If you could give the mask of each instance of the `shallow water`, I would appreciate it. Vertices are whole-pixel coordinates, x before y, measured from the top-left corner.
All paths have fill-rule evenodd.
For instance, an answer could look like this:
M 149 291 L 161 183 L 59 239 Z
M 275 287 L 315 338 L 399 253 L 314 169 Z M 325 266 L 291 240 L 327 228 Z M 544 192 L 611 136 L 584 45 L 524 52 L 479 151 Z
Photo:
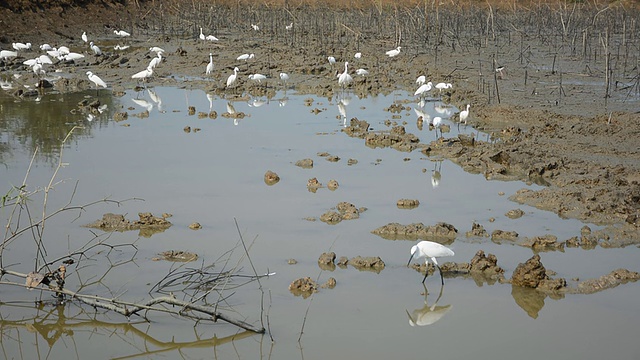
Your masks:
M 178 249 L 196 252 L 204 264 L 212 263 L 238 243 L 236 219 L 258 273 L 276 272 L 275 276 L 262 279 L 271 336 L 246 335 L 230 338 L 238 329 L 226 324 L 192 326 L 192 322 L 152 313 L 152 324 L 121 325 L 127 321 L 115 313 L 96 316 L 101 323 L 85 321 L 76 304 L 65 307 L 66 320 L 56 310 L 44 321 L 53 325 L 40 333 L 27 332 L 37 310 L 30 306 L 3 306 L 3 348 L 7 358 L 86 356 L 97 351 L 105 357 L 148 356 L 222 357 L 323 358 L 330 352 L 342 358 L 440 357 L 519 358 L 600 358 L 615 353 L 618 358 L 638 358 L 640 347 L 634 339 L 640 327 L 640 314 L 635 310 L 639 287 L 633 283 L 592 295 L 570 295 L 558 300 L 502 284 L 477 283 L 470 278 L 448 278 L 429 326 L 410 326 L 408 313 L 425 308 L 421 275 L 405 266 L 413 241 L 384 239 L 370 233 L 373 229 L 391 222 L 435 224 L 442 221 L 455 225 L 460 235 L 450 246 L 457 255 L 444 261 L 468 262 L 479 249 L 496 255 L 508 278 L 517 265 L 533 255 L 529 248 L 464 236 L 475 220 L 490 233 L 496 229 L 517 231 L 521 237 L 554 234 L 560 241 L 579 234 L 583 223 L 508 201 L 508 197 L 521 188 L 539 189 L 539 185 L 485 180 L 481 174 L 468 174 L 449 161 L 435 161 L 416 151 L 410 153 L 364 146 L 364 140 L 351 138 L 341 132 L 347 117 L 367 120 L 375 130 L 387 130 L 386 120 L 400 123 L 426 143 L 437 137 L 427 125 L 418 130 L 415 99 L 402 92 L 363 99 L 344 93 L 333 99 L 279 92 L 276 97 L 231 102 L 236 111 L 248 114 L 238 121 L 222 117 L 230 102 L 199 90 L 158 87 L 141 93 L 129 92 L 117 99 L 104 90 L 97 96 L 109 109 L 89 121 L 86 114 L 70 112 L 82 98 L 96 96 L 95 90 L 73 95 L 46 94 L 37 102 L 1 98 L 2 166 L 0 170 L 3 188 L 21 183 L 36 144 L 40 150 L 27 182 L 33 187 L 47 184 L 57 162 L 56 145 L 73 124 L 82 125 L 65 147 L 59 179 L 68 179 L 50 195 L 48 210 L 65 205 L 75 188 L 73 204 L 84 204 L 105 197 L 120 200 L 139 197 L 145 201 L 126 201 L 117 206 L 105 204 L 86 208 L 75 222 L 77 213 L 65 213 L 47 223 L 48 257 L 54 258 L 92 237 L 88 228 L 80 227 L 107 212 L 124 213 L 132 220 L 138 212 L 171 213 L 172 228 L 149 237 L 139 237 L 137 232 L 114 233 L 108 241 L 119 243 L 136 242 L 137 252 L 125 251 L 112 255 L 119 264 L 90 293 L 136 300 L 149 298 L 148 289 L 165 275 L 172 264 L 151 259 L 163 250 Z M 541 253 L 542 263 L 563 278 L 594 278 L 621 267 L 637 271 L 638 248 L 575 250 Z M 380 256 L 387 266 L 379 273 L 348 268 L 322 272 L 316 263 L 320 253 L 333 250 L 338 256 Z M 229 302 L 247 322 L 260 323 L 260 293 L 253 284 L 238 289 Z M 323 282 L 334 276 L 338 285 L 305 299 L 290 294 L 288 284 L 305 275 Z M 329 225 L 316 219 L 343 200 L 368 209 L 357 219 Z M 9 253 L 15 271 L 28 272 L 33 258 L 32 241 L 24 241 L 23 248 L 14 243 Z M 66 286 L 73 289 L 105 266 L 95 265 L 71 276 Z M 334 192 L 324 187 L 313 193 L 306 188 L 307 179 L 315 177 L 323 184 L 334 178 L 341 185 Z M 3 301 L 31 299 L 38 294 L 3 288 Z M 441 289 L 437 276 L 427 278 L 429 306 L 433 305 Z M 475 133 L 475 129 L 444 119 L 451 128 L 445 137 Z M 402 198 L 419 199 L 420 207 L 411 210 L 399 209 L 395 203 Z M 216 120 L 187 114 L 189 105 L 202 112 L 217 111 Z M 267 186 L 262 179 L 268 169 L 282 177 L 277 185 Z M 396 101 L 411 108 L 396 115 L 384 110 Z M 314 168 L 305 170 L 293 164 L 304 157 L 314 159 Z M 514 221 L 503 214 L 518 207 L 526 214 Z M 113 112 L 128 110 L 128 121 L 113 122 Z M 341 157 L 336 163 L 318 155 L 321 151 Z M 432 184 L 434 169 L 442 173 L 438 187 Z M 435 117 L 434 100 L 426 103 L 426 112 Z M 195 220 L 204 227 L 196 232 L 187 228 Z M 251 274 L 251 265 L 244 259 L 241 272 Z M 149 106 L 149 117 L 134 117 Z M 236 262 L 243 254 L 237 248 L 232 256 Z M 347 159 L 358 159 L 357 164 L 347 165 Z M 291 257 L 299 262 L 295 265 L 286 264 Z

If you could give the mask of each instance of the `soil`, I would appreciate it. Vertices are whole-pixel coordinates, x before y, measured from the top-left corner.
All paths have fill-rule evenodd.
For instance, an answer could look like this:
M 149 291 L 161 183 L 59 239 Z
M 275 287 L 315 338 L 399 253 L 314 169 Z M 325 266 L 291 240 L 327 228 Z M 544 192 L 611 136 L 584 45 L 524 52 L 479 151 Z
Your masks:
M 461 136 L 426 142 L 390 121 L 388 130 L 372 131 L 366 119 L 349 119 L 345 134 L 363 138 L 368 147 L 389 146 L 401 151 L 421 151 L 429 157 L 450 159 L 469 172 L 482 173 L 489 180 L 517 180 L 545 185 L 540 191 L 523 190 L 510 197 L 514 201 L 553 212 L 557 215 L 607 227 L 560 244 L 551 236 L 525 240 L 528 245 L 537 248 L 557 248 L 562 245 L 615 247 L 640 244 L 640 107 L 638 98 L 623 99 L 616 84 L 610 99 L 605 97 L 603 87 L 591 85 L 602 80 L 601 72 L 592 73 L 591 67 L 576 58 L 538 55 L 538 42 L 510 41 L 502 53 L 514 55 L 528 47 L 541 64 L 535 68 L 518 66 L 515 55 L 506 70 L 495 73 L 489 66 L 495 54 L 489 47 L 461 51 L 454 46 L 440 46 L 437 60 L 426 50 L 404 49 L 398 57 L 386 58 L 385 51 L 395 47 L 389 37 L 365 33 L 357 44 L 363 59 L 354 60 L 354 66 L 368 68 L 370 76 L 355 76 L 350 88 L 357 95 L 389 93 L 395 90 L 415 91 L 415 77 L 424 74 L 432 80 L 451 82 L 453 87 L 442 92 L 442 99 L 462 110 L 471 103 L 467 124 L 492 135 L 485 139 Z M 341 61 L 352 59 L 350 47 L 328 49 L 326 43 L 309 34 L 303 46 L 290 44 L 267 32 L 259 33 L 241 27 L 218 29 L 218 42 L 201 42 L 196 36 L 170 35 L 151 32 L 153 3 L 145 2 L 59 0 L 35 5 L 30 1 L 0 2 L 0 20 L 4 29 L 0 42 L 1 49 L 11 49 L 11 42 L 32 42 L 33 49 L 4 64 L 3 73 L 24 72 L 24 83 L 34 83 L 34 76 L 21 65 L 22 61 L 39 53 L 38 44 L 69 45 L 73 51 L 84 53 L 85 58 L 76 62 L 55 64 L 56 68 L 75 75 L 54 85 L 58 91 L 76 91 L 93 87 L 84 74 L 89 69 L 107 81 L 115 96 L 138 85 L 130 76 L 145 68 L 155 54 L 148 51 L 152 45 L 166 50 L 163 62 L 156 70 L 149 85 L 200 88 L 209 92 L 241 99 L 242 88 L 253 95 L 272 96 L 284 85 L 277 80 L 268 81 L 267 86 L 249 84 L 249 64 L 235 59 L 242 52 L 256 53 L 256 57 L 250 60 L 251 71 L 276 79 L 281 71 L 289 73 L 288 90 L 303 94 L 331 97 L 340 91 L 335 76 L 341 69 L 334 68 L 325 60 L 328 53 L 343 54 Z M 120 27 L 135 34 L 124 42 L 132 47 L 124 51 L 112 50 L 118 41 L 112 31 Z M 94 56 L 79 37 L 84 30 L 103 48 L 104 56 Z M 391 116 L 411 110 L 415 103 L 393 103 L 387 108 Z M 225 90 L 225 81 L 237 65 L 240 69 L 237 85 Z M 518 239 L 517 232 L 503 231 L 491 235 L 493 241 Z M 204 76 L 211 51 L 215 65 L 213 74 Z M 308 190 L 315 191 L 323 185 L 313 178 Z M 456 236 L 457 230 L 448 228 L 446 238 Z M 487 236 L 485 229 L 477 228 L 478 236 Z M 238 116 L 233 110 L 220 116 Z M 493 90 L 487 90 L 486 83 L 494 83 Z M 331 212 L 342 220 L 344 213 Z M 428 120 L 416 118 L 419 125 Z M 405 230 L 405 225 L 390 224 Z

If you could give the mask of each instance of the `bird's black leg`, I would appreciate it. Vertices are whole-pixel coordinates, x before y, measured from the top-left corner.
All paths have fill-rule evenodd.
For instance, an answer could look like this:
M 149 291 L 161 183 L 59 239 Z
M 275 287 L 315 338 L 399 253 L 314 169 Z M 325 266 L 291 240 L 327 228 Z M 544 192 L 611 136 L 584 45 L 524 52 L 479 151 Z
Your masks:
M 428 268 L 430 267 L 426 266 L 425 273 L 425 275 L 422 281 L 423 285 L 428 275 Z
M 444 281 L 442 272 L 440 267 L 438 266 L 440 265 L 436 265 L 436 266 L 438 269 L 440 273 L 441 278 L 441 282 L 443 286 L 444 285 Z

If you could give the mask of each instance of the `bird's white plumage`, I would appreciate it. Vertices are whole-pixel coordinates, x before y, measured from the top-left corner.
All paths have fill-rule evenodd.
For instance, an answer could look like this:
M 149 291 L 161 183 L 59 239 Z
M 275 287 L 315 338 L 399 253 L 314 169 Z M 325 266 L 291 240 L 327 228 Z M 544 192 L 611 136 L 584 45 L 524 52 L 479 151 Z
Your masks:
M 152 76 L 153 72 L 153 70 L 152 68 L 148 68 L 135 74 L 130 77 L 133 79 L 143 79 L 143 80 Z
M 88 42 L 88 38 L 86 32 L 83 32 L 81 36 L 82 40 L 86 43 Z
M 148 66 L 148 68 L 154 69 L 156 67 L 161 63 L 162 59 L 162 52 L 158 52 L 160 53 L 157 53 L 157 57 L 153 58 L 150 62 Z
M 251 80 L 255 81 L 259 83 L 260 83 L 267 78 L 265 75 L 261 74 L 252 74 L 247 77 Z
M 213 61 L 213 56 L 211 52 L 209 55 L 210 60 L 206 67 L 206 74 L 211 74 L 213 70 L 214 66 Z
M 401 48 L 399 45 L 396 49 L 390 50 L 385 53 L 388 57 L 394 57 L 400 54 L 401 50 Z
M 150 52 L 157 52 L 155 53 L 163 52 L 164 54 L 165 50 L 159 47 L 155 46 L 149 48 Z
M 256 56 L 252 53 L 250 54 L 243 54 L 237 57 L 237 60 L 242 60 L 247 61 L 248 59 L 252 59 Z
M 339 75 L 338 80 L 338 84 L 344 88 L 345 87 L 353 80 L 351 76 L 348 73 L 348 62 L 345 62 L 345 71 Z
M 356 74 L 362 76 L 368 75 L 369 73 L 366 69 L 360 68 L 356 70 Z
M 446 89 L 451 88 L 452 88 L 452 84 L 451 83 L 447 83 L 441 82 L 435 85 L 436 90 L 437 89 L 441 92 Z
M 421 96 L 426 93 L 432 90 L 432 83 L 430 82 L 427 83 L 422 85 L 415 91 L 414 96 Z
M 356 54 L 355 52 L 354 58 L 357 59 L 361 59 L 362 55 L 362 53 L 361 52 L 357 52 Z
M 461 122 L 466 124 L 470 111 L 470 104 L 468 104 L 467 103 L 466 110 L 461 111 L 459 117 Z
M 293 22 L 290 23 L 290 24 L 286 26 L 286 30 L 291 30 L 293 27 Z
M 131 34 L 123 30 L 114 30 L 114 34 L 115 34 L 120 37 L 129 37 L 130 35 Z
M 203 35 L 203 30 L 201 26 L 200 31 L 199 37 L 201 41 L 202 39 L 203 41 L 207 39 L 206 38 L 204 34 Z
M 237 74 L 239 70 L 238 66 L 234 68 L 234 73 L 232 74 L 227 78 L 226 85 L 227 88 L 234 84 L 237 78 Z
M 419 76 L 416 80 L 416 83 L 419 87 L 420 86 L 426 83 L 426 77 L 423 75 Z
M 92 42 L 90 42 L 90 47 L 96 56 L 97 55 L 102 55 L 102 52 L 100 48 Z M 61 49 L 57 50 L 60 51 L 60 50 Z
M 104 88 L 108 87 L 107 86 L 107 85 L 101 78 L 94 74 L 90 71 L 87 71 L 86 73 L 90 81 L 94 83 L 96 86 L 96 87 L 100 86 Z
M 425 264 L 428 264 L 429 260 L 440 270 L 441 279 L 443 284 L 444 284 L 442 273 L 436 259 L 438 257 L 454 256 L 454 252 L 447 247 L 441 244 L 435 242 L 427 241 L 421 241 L 417 244 L 411 247 L 411 256 L 407 265 L 409 265 L 412 259 L 416 259 L 425 258 Z M 423 282 L 425 281 L 428 273 L 427 271 L 423 280 Z
M 335 57 L 331 56 L 327 56 L 329 57 L 327 58 L 331 66 L 333 66 L 336 62 L 336 61 Z

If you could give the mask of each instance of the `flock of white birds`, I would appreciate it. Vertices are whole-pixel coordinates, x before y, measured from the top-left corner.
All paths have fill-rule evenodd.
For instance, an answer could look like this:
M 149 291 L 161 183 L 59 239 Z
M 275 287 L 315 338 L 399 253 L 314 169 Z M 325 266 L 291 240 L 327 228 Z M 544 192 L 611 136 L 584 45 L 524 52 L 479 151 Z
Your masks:
M 45 53 L 31 59 L 26 60 L 22 63 L 29 67 L 40 79 L 46 75 L 45 65 L 53 63 L 52 58 L 62 61 L 70 61 L 85 58 L 83 54 L 72 52 L 65 46 L 54 48 L 48 44 L 44 44 L 39 47 Z M 438 90 L 439 94 L 453 87 L 451 83 L 440 82 L 434 85 L 431 81 L 427 81 L 426 76 L 422 75 L 416 79 L 417 89 L 413 95 L 420 98 L 420 106 L 423 107 L 425 103 L 425 98 L 434 89 Z M 156 54 L 145 69 L 132 75 L 131 78 L 146 83 L 147 79 L 151 78 L 156 67 L 160 65 L 163 59 L 164 49 L 154 46 L 148 50 Z M 31 43 L 12 43 L 13 50 L 0 50 L 0 59 L 6 60 L 17 57 L 19 51 L 28 51 L 32 47 Z M 344 62 L 344 72 L 337 73 L 338 84 L 343 90 L 353 81 L 353 77 L 349 74 L 349 61 Z M 97 44 L 89 40 L 87 33 L 83 31 L 81 38 L 95 56 L 102 56 L 102 51 Z M 100 87 L 107 88 L 107 83 L 91 71 L 87 71 L 86 75 L 96 88 Z M 237 80 L 239 68 L 235 67 L 232 74 L 227 77 L 226 84 L 227 88 L 233 87 Z M 249 80 L 259 84 L 266 82 L 268 76 L 256 73 L 248 76 Z M 459 121 L 466 124 L 469 117 L 470 105 L 468 104 L 465 109 L 459 113 Z M 209 53 L 209 61 L 206 66 L 205 75 L 212 74 L 214 68 L 213 53 Z M 201 26 L 199 39 L 203 41 L 220 41 L 213 35 L 205 35 Z M 401 54 L 401 46 L 385 52 L 386 57 L 393 58 Z M 255 53 L 239 55 L 236 60 L 246 62 L 255 58 Z M 116 36 L 123 39 L 128 38 L 131 34 L 123 30 L 113 30 Z M 355 72 L 356 75 L 364 77 L 369 75 L 369 70 L 359 67 Z M 286 84 L 290 77 L 287 73 L 281 72 L 279 76 L 281 81 Z M 332 68 L 336 63 L 335 56 L 328 56 L 327 60 Z M 438 127 L 441 117 L 434 117 L 431 121 L 432 126 Z M 128 46 L 119 45 L 114 46 L 114 50 L 127 50 Z M 361 59 L 364 54 L 357 52 L 354 56 L 356 62 Z M 251 24 L 251 28 L 255 31 L 260 31 L 258 24 Z M 293 23 L 286 26 L 286 30 L 292 30 Z

